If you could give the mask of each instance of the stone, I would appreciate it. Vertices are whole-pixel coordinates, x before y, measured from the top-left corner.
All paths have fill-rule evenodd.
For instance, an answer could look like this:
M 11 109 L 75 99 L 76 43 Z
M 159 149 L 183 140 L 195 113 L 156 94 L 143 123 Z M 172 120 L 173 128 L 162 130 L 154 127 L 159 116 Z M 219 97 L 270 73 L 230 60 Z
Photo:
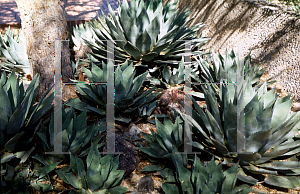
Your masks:
M 276 85 L 275 90 L 276 93 L 282 93 L 284 89 L 281 85 Z
M 115 154 L 113 155 L 114 157 L 118 155 L 119 155 L 119 163 L 118 170 L 125 170 L 124 177 L 125 178 L 129 176 L 132 171 L 134 171 L 138 164 L 139 164 L 140 160 L 139 156 L 138 151 L 134 145 L 121 136 L 117 134 L 115 134 L 115 152 L 121 152 L 124 154 Z M 103 135 L 105 136 L 101 139 L 101 143 L 104 143 L 106 140 L 106 135 Z M 104 147 L 103 145 L 103 151 L 101 152 L 105 152 L 107 148 L 107 147 L 106 143 Z
M 300 103 L 293 103 L 291 109 L 291 111 L 296 112 L 300 111 Z
M 138 135 L 141 131 L 141 129 L 134 124 L 133 124 L 129 131 L 130 136 L 134 136 Z
M 138 192 L 150 192 L 154 191 L 154 182 L 151 176 L 145 176 L 141 178 L 139 182 L 138 188 Z
M 137 126 L 142 130 L 140 131 L 146 133 L 151 134 L 151 128 L 154 132 L 158 132 L 156 130 L 156 126 L 154 124 L 148 123 L 144 123 L 140 124 L 137 124 Z
M 160 94 L 156 97 L 158 101 L 157 100 L 157 104 L 154 114 L 163 114 L 168 115 L 170 119 L 175 120 L 173 108 L 182 113 L 186 112 L 185 111 L 184 106 L 185 106 L 184 102 L 185 103 L 189 106 L 193 105 L 191 100 L 186 100 L 185 102 L 184 95 L 185 95 L 183 91 L 179 90 L 176 88 L 171 88 L 173 89 L 169 89 L 165 90 Z
M 131 183 L 133 184 L 137 184 L 139 182 L 140 178 L 140 176 L 136 174 L 134 174 L 131 179 Z

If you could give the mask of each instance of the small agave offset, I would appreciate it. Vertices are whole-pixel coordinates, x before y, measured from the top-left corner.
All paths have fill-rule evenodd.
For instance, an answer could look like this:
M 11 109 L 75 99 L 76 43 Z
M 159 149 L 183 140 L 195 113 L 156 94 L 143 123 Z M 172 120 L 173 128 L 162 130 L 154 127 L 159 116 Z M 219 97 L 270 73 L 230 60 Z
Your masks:
M 151 88 L 145 92 L 137 96 L 136 94 L 138 93 L 147 76 L 148 72 L 146 72 L 134 78 L 136 71 L 135 72 L 132 62 L 129 66 L 127 61 L 121 66 L 119 64 L 114 73 L 115 91 L 115 100 L 114 98 L 115 106 L 115 112 L 116 116 L 115 119 L 124 122 L 128 123 L 131 119 L 124 116 L 129 113 L 133 113 L 136 109 L 141 116 L 145 110 L 145 115 L 150 115 L 150 111 L 151 113 L 155 107 L 156 102 L 154 100 L 158 93 L 152 93 L 155 89 L 155 87 Z M 82 95 L 83 99 L 77 98 L 71 99 L 65 104 L 69 106 L 74 106 L 74 108 L 83 111 L 84 111 L 87 107 L 88 111 L 92 111 L 101 115 L 106 115 L 107 91 L 107 87 L 105 83 L 107 81 L 107 65 L 102 62 L 102 69 L 100 68 L 92 62 L 91 71 L 83 67 L 84 70 L 88 78 L 90 83 L 103 83 L 105 84 L 95 84 L 75 85 L 80 94 Z M 113 66 L 111 60 L 108 65 Z M 79 82 L 75 80 L 74 82 Z
M 86 165 L 84 165 L 83 161 L 79 158 L 70 154 L 70 164 L 69 168 L 62 170 L 58 170 L 56 171 L 59 176 L 64 182 L 73 186 L 73 187 L 78 190 L 70 192 L 73 194 L 81 193 L 82 194 L 121 194 L 125 193 L 128 189 L 122 186 L 118 186 L 122 181 L 125 170 L 117 170 L 119 161 L 119 156 L 113 158 L 112 155 L 107 155 L 102 158 L 96 145 L 96 147 L 91 144 L 91 148 L 86 159 Z

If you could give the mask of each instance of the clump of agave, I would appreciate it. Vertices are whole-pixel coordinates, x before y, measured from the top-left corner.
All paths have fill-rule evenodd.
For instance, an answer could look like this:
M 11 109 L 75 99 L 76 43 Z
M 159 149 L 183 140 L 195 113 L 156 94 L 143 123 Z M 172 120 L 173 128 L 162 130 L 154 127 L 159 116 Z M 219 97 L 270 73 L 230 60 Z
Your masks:
M 98 25 L 94 22 L 90 22 L 90 25 L 96 35 L 94 40 L 84 39 L 85 43 L 92 49 L 91 55 L 100 61 L 107 60 L 107 40 L 113 41 L 115 45 L 115 61 L 119 63 L 123 63 L 127 60 L 132 61 L 135 66 L 143 66 L 151 72 L 153 72 L 162 67 L 162 64 L 170 64 L 172 67 L 180 62 L 181 58 L 185 53 L 185 41 L 191 41 L 191 49 L 193 55 L 201 55 L 206 53 L 199 49 L 210 39 L 197 36 L 197 31 L 205 25 L 201 23 L 196 24 L 192 27 L 188 28 L 188 24 L 192 21 L 188 19 L 190 12 L 182 9 L 178 11 L 176 7 L 177 0 L 173 3 L 167 2 L 163 7 L 163 0 L 157 0 L 155 1 L 151 0 L 147 1 L 141 0 L 131 0 L 129 6 L 127 1 L 119 2 L 118 15 L 115 15 L 110 5 L 108 4 L 110 14 L 104 17 L 105 22 L 98 18 Z M 100 24 L 102 27 L 98 28 Z
M 25 38 L 21 32 L 21 30 L 19 30 L 18 34 L 14 37 L 14 32 L 10 31 L 10 25 L 8 29 L 2 38 L 2 35 L 0 31 L 0 57 L 1 61 L 0 65 L 0 69 L 4 70 L 8 73 L 11 73 L 15 68 L 15 71 L 19 74 L 23 76 L 25 73 L 29 73 L 29 67 L 30 67 L 27 54 L 26 53 L 26 47 Z
M 118 170 L 118 163 L 119 157 L 112 157 L 112 155 L 107 155 L 102 158 L 96 145 L 96 147 L 91 144 L 91 148 L 86 159 L 86 167 L 82 160 L 75 155 L 70 154 L 70 167 L 66 170 L 58 170 L 56 171 L 60 178 L 66 183 L 71 185 L 77 190 L 73 193 L 81 193 L 86 194 L 91 193 L 100 194 L 105 194 L 109 193 L 114 194 L 121 194 L 126 192 L 127 188 L 119 186 L 124 176 L 125 170 Z
M 219 93 L 219 103 L 211 86 L 207 86 L 208 90 L 201 86 L 202 90 L 204 91 L 207 108 L 205 114 L 193 98 L 193 104 L 195 108 L 189 115 L 185 115 L 185 118 L 194 126 L 193 130 L 195 137 L 193 145 L 198 148 L 213 155 L 221 161 L 225 165 L 229 165 L 239 161 L 240 169 L 238 179 L 255 185 L 258 181 L 255 176 L 255 174 L 265 175 L 263 181 L 268 184 L 286 188 L 297 188 L 300 184 L 300 178 L 296 176 L 300 174 L 300 163 L 297 161 L 276 161 L 282 158 L 290 158 L 300 153 L 300 141 L 294 136 L 299 131 L 300 125 L 300 117 L 296 113 L 289 114 L 292 102 L 289 95 L 279 100 L 274 88 L 269 92 L 267 92 L 266 81 L 260 87 L 252 88 L 251 78 L 247 77 L 239 81 L 243 87 L 236 89 L 234 85 L 230 84 L 221 86 Z M 239 118 L 246 123 L 238 125 L 238 115 L 243 115 Z M 238 63 L 240 71 L 243 71 L 243 63 Z M 242 131 L 245 124 L 245 132 Z M 241 114 L 243 110 L 245 114 Z
M 135 113 L 134 111 L 138 109 L 141 116 L 143 112 L 144 105 L 147 105 L 146 110 L 149 105 L 153 102 L 158 93 L 153 93 L 155 87 L 151 88 L 145 92 L 139 95 L 137 95 L 141 87 L 147 76 L 148 72 L 144 72 L 144 73 L 136 77 L 134 77 L 136 73 L 134 69 L 133 64 L 128 65 L 128 60 L 121 66 L 119 64 L 114 73 L 115 91 L 115 100 L 114 98 L 115 106 L 115 119 L 124 122 L 130 122 L 130 119 L 123 115 L 131 113 Z M 92 111 L 101 115 L 106 115 L 107 91 L 106 84 L 86 84 L 84 85 L 76 85 L 77 89 L 83 98 L 74 98 L 69 100 L 66 105 L 70 106 L 74 106 L 74 108 L 83 111 L 87 108 L 88 111 Z M 102 70 L 96 65 L 92 62 L 91 71 L 83 67 L 84 70 L 88 78 L 90 83 L 103 83 L 107 82 L 107 68 L 106 64 L 102 61 Z M 107 64 L 113 66 L 111 61 Z M 152 103 L 150 110 L 153 110 L 153 105 Z M 146 111 L 146 114 L 150 114 L 150 111 Z M 77 82 L 76 80 L 73 82 Z
M 211 160 L 205 168 L 198 157 L 195 154 L 194 162 L 191 171 L 183 166 L 180 160 L 172 160 L 175 164 L 176 168 L 176 173 L 175 178 L 176 182 L 176 186 L 172 184 L 167 183 L 163 183 L 162 186 L 163 191 L 167 194 L 180 193 L 186 193 L 209 194 L 218 194 L 216 193 L 225 194 L 246 194 L 251 192 L 252 190 L 248 185 L 244 184 L 234 188 L 237 180 L 238 164 L 233 165 L 232 167 L 223 172 L 221 165 L 216 165 L 214 159 Z M 174 158 L 175 156 L 173 151 Z

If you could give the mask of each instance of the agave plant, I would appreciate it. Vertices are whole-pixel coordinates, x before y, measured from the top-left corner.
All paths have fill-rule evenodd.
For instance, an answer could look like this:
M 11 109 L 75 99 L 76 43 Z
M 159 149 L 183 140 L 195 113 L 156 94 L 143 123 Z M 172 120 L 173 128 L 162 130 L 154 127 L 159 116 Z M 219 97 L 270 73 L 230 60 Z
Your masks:
M 163 191 L 167 194 L 178 193 L 186 193 L 209 194 L 218 194 L 216 193 L 225 194 L 246 194 L 251 192 L 252 190 L 248 185 L 244 184 L 234 188 L 237 178 L 238 168 L 238 164 L 236 164 L 230 168 L 223 172 L 221 165 L 216 165 L 214 159 L 211 160 L 205 168 L 199 158 L 195 155 L 193 166 L 191 171 L 183 166 L 182 165 L 180 160 L 173 160 L 176 166 L 176 175 L 175 179 L 176 186 L 172 184 L 167 183 L 163 183 L 162 186 Z M 173 155 L 175 158 L 175 154 L 173 151 Z
M 14 193 L 23 193 L 30 194 L 32 189 L 34 189 L 42 193 L 51 191 L 55 190 L 51 184 L 45 184 L 46 181 L 50 179 L 48 173 L 52 172 L 55 168 L 60 162 L 54 163 L 50 165 L 44 166 L 33 160 L 28 165 L 28 161 L 23 163 L 14 168 L 14 167 L 6 163 L 8 158 L 9 157 L 1 157 L 1 193 L 5 194 Z M 6 168 L 3 168 L 4 164 L 6 165 Z
M 0 67 L 8 73 L 12 72 L 13 68 L 15 68 L 16 72 L 21 75 L 23 76 L 25 73 L 29 73 L 29 67 L 30 67 L 27 54 L 26 53 L 26 47 L 25 38 L 22 34 L 20 29 L 18 33 L 15 37 L 14 34 L 10 29 L 10 25 L 8 29 L 2 38 L 2 35 L 0 31 L 0 58 L 1 60 Z
M 222 85 L 219 94 L 219 104 L 217 101 L 213 89 L 208 85 L 208 91 L 202 87 L 204 93 L 207 106 L 205 114 L 193 98 L 194 110 L 189 114 L 193 116 L 185 115 L 186 119 L 194 126 L 195 139 L 193 145 L 202 150 L 215 155 L 224 165 L 229 165 L 238 161 L 241 167 L 238 178 L 245 182 L 256 184 L 258 180 L 255 178 L 255 174 L 260 174 L 265 177 L 263 181 L 268 184 L 286 188 L 297 188 L 300 184 L 300 178 L 292 175 L 300 175 L 300 163 L 296 161 L 275 161 L 281 158 L 288 158 L 300 152 L 300 141 L 294 138 L 300 127 L 300 118 L 297 113 L 289 114 L 292 102 L 290 95 L 281 99 L 275 93 L 275 87 L 269 92 L 267 92 L 266 81 L 258 89 L 252 88 L 251 79 L 247 78 L 246 80 L 242 80 L 243 87 L 237 92 L 234 85 Z M 241 115 L 241 111 L 244 111 L 244 117 L 245 133 L 237 125 L 237 115 Z M 240 106 L 245 108 L 238 108 L 238 101 Z M 241 92 L 243 94 L 238 96 Z
M 20 172 L 8 163 L 16 158 L 20 159 L 20 163 L 24 163 L 35 149 L 33 139 L 37 130 L 41 124 L 41 117 L 50 110 L 52 106 L 51 104 L 54 98 L 53 93 L 45 99 L 45 97 L 51 89 L 45 92 L 39 103 L 34 104 L 35 97 L 37 92 L 38 82 L 39 77 L 35 76 L 26 91 L 24 92 L 23 82 L 19 86 L 19 76 L 17 79 L 16 77 L 14 68 L 8 79 L 5 71 L 0 74 L 0 96 L 1 100 L 0 105 L 0 137 L 1 159 L 1 184 L 5 191 L 6 192 L 11 192 L 16 193 L 21 190 L 24 191 L 24 184 L 29 184 L 27 180 L 24 179 L 24 172 Z
M 17 150 L 24 149 L 24 146 L 30 146 L 28 145 L 32 140 L 38 128 L 41 123 L 41 117 L 45 115 L 52 107 L 53 105 L 51 104 L 54 98 L 54 93 L 50 94 L 47 98 L 45 98 L 53 86 L 46 91 L 38 103 L 34 104 L 35 97 L 37 92 L 38 82 L 39 77 L 37 75 L 35 76 L 25 92 L 24 91 L 23 82 L 19 85 L 19 76 L 17 79 L 15 74 L 15 70 L 13 70 L 8 80 L 4 71 L 1 75 L 0 84 L 0 99 L 1 97 L 0 106 L 0 144 L 1 150 L 5 149 L 6 151 L 13 152 Z
M 160 160 L 164 159 L 170 160 L 172 155 L 172 151 L 174 150 L 179 151 L 183 151 L 184 142 L 183 131 L 183 121 L 180 117 L 176 115 L 175 117 L 176 119 L 174 124 L 168 119 L 164 118 L 164 124 L 160 123 L 157 118 L 155 118 L 157 134 L 152 129 L 151 131 L 152 135 L 145 133 L 141 132 L 147 141 L 149 143 L 150 147 L 143 147 L 140 143 L 140 147 L 136 148 L 143 152 L 144 155 L 148 158 L 150 162 L 156 162 Z M 184 162 L 185 165 L 187 165 L 187 155 L 182 155 Z
M 118 13 L 116 17 L 110 5 L 108 4 L 110 14 L 104 17 L 104 22 L 98 17 L 98 25 L 94 22 L 90 22 L 90 25 L 95 34 L 95 42 L 82 38 L 85 42 L 92 50 L 91 54 L 99 61 L 107 59 L 107 40 L 113 41 L 115 45 L 115 61 L 119 63 L 123 63 L 127 60 L 133 61 L 135 66 L 141 66 L 153 72 L 160 68 L 164 64 L 176 65 L 180 62 L 182 56 L 185 52 L 185 41 L 191 41 L 193 55 L 201 55 L 206 53 L 199 49 L 210 39 L 197 36 L 197 31 L 205 24 L 199 23 L 188 29 L 188 25 L 192 20 L 187 20 L 190 12 L 186 10 L 176 10 L 176 1 L 172 3 L 167 2 L 163 7 L 163 0 L 157 0 L 155 1 L 151 0 L 147 1 L 141 0 L 132 0 L 129 6 L 127 1 L 119 2 Z
M 80 47 L 85 44 L 84 43 L 82 37 L 89 40 L 93 40 L 94 33 L 88 25 L 88 23 L 84 23 L 86 24 L 80 24 L 77 26 L 73 27 L 73 31 L 72 40 L 74 44 L 77 48 L 81 48 Z
M 204 60 L 200 55 L 198 60 L 195 56 L 195 58 L 198 69 L 202 71 L 199 74 L 199 78 L 201 83 L 208 83 L 212 84 L 212 88 L 218 96 L 219 88 L 219 83 L 223 83 L 223 81 L 231 83 L 237 83 L 237 65 L 239 62 L 239 58 L 235 54 L 233 50 L 228 54 L 227 50 L 224 58 L 219 52 L 218 56 L 213 52 L 207 56 L 207 60 Z M 258 83 L 260 78 L 264 73 L 266 68 L 258 70 L 262 63 L 255 65 L 251 68 L 251 57 L 249 53 L 243 60 L 245 64 L 240 68 L 244 69 L 244 76 L 249 78 L 253 87 L 258 88 L 264 83 Z M 275 77 L 272 77 L 267 80 L 267 87 L 277 81 L 269 81 Z
M 84 42 L 83 38 L 86 40 L 88 40 L 95 43 L 95 37 L 94 39 L 95 34 L 89 24 L 92 23 L 96 26 L 100 28 L 102 27 L 100 23 L 99 23 L 97 19 L 94 19 L 89 22 L 85 22 L 84 24 L 75 25 L 73 28 L 73 34 L 70 33 L 70 38 L 74 44 L 78 49 L 84 45 L 86 45 Z M 103 16 L 99 19 L 104 22 L 105 22 L 105 20 Z M 108 27 L 106 26 L 105 26 L 106 28 Z
M 90 194 L 88 193 L 101 194 L 109 194 L 107 193 L 116 194 L 121 194 L 126 192 L 127 188 L 120 186 L 118 186 L 122 181 L 125 170 L 117 170 L 119 157 L 112 157 L 112 155 L 107 155 L 101 158 L 101 156 L 98 150 L 97 145 L 95 148 L 91 143 L 91 148 L 86 159 L 86 167 L 81 159 L 76 156 L 70 155 L 70 161 L 71 161 L 69 170 L 58 170 L 56 171 L 59 176 L 64 182 L 73 186 L 78 191 L 75 193 Z M 72 170 L 71 173 L 67 171 Z
M 125 117 L 124 114 L 134 113 L 135 110 L 151 103 L 158 94 L 156 93 L 151 93 L 156 89 L 154 87 L 141 94 L 137 96 L 136 94 L 140 89 L 148 73 L 148 71 L 134 78 L 135 72 L 132 62 L 129 66 L 127 60 L 121 67 L 119 64 L 114 73 L 115 89 L 115 119 L 124 122 L 130 122 L 131 119 Z M 75 98 L 69 100 L 66 105 L 70 106 L 74 106 L 74 108 L 82 111 L 86 109 L 97 113 L 101 115 L 106 115 L 106 102 L 107 90 L 106 85 L 102 84 L 96 85 L 81 85 L 83 86 L 76 85 L 76 87 L 79 92 L 83 97 L 83 99 Z M 84 70 L 88 78 L 90 83 L 94 83 L 107 82 L 107 68 L 106 64 L 102 62 L 102 70 L 92 62 L 91 71 L 83 67 Z M 109 65 L 113 65 L 110 60 Z M 78 82 L 75 79 L 74 82 Z
M 75 117 L 74 109 L 72 109 L 66 113 L 64 107 L 62 107 L 62 132 L 56 136 L 62 136 L 62 152 L 69 152 L 74 155 L 78 155 L 79 157 L 83 157 L 87 155 L 90 149 L 90 142 L 94 139 L 98 132 L 102 132 L 106 130 L 106 126 L 104 122 L 92 125 L 87 127 L 86 120 L 86 111 L 83 111 L 79 116 Z M 42 125 L 41 130 L 37 133 L 42 141 L 41 149 L 43 153 L 42 154 L 43 156 L 45 152 L 54 152 L 54 137 L 55 139 L 54 132 L 54 111 L 52 111 L 49 126 L 48 128 Z M 46 165 L 50 163 L 49 159 L 55 162 L 60 158 L 65 158 L 63 157 L 55 157 L 48 153 L 47 161 L 44 163 L 40 156 L 35 156 L 35 159 L 38 159 Z M 100 148 L 105 143 L 99 144 L 100 139 L 98 139 L 92 142 L 94 145 L 98 145 Z M 45 162 L 46 157 L 43 157 Z M 102 126 L 98 125 L 102 124 Z

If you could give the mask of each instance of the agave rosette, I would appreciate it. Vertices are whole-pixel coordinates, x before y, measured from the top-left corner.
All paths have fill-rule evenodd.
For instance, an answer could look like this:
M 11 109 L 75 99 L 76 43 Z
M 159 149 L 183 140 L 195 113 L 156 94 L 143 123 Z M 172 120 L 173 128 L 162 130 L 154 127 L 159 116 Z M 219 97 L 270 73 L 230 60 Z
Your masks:
M 86 165 L 84 165 L 83 161 L 75 155 L 70 154 L 70 166 L 62 170 L 58 170 L 56 171 L 59 176 L 64 182 L 73 186 L 77 190 L 73 193 L 91 194 L 89 193 L 98 194 L 109 194 L 107 193 L 116 194 L 121 194 L 126 192 L 127 188 L 119 186 L 122 181 L 125 170 L 117 170 L 119 162 L 119 156 L 113 158 L 112 155 L 107 155 L 102 158 L 99 152 L 98 147 L 91 144 L 91 148 L 86 159 Z
M 239 179 L 252 184 L 256 184 L 258 180 L 253 177 L 253 174 L 268 174 L 264 181 L 268 184 L 289 188 L 296 188 L 300 185 L 300 181 L 299 177 L 289 175 L 300 175 L 300 163 L 297 161 L 275 161 L 283 157 L 287 158 L 291 157 L 300 152 L 300 143 L 299 138 L 294 137 L 299 130 L 300 126 L 300 118 L 298 114 L 289 114 L 292 102 L 289 95 L 279 100 L 274 88 L 268 93 L 265 81 L 260 88 L 252 88 L 251 79 L 247 78 L 242 80 L 242 87 L 237 92 L 234 85 L 230 84 L 221 86 L 219 94 L 219 104 L 210 85 L 207 90 L 202 87 L 204 93 L 207 106 L 207 111 L 204 113 L 195 100 L 192 98 L 195 109 L 189 114 L 193 116 L 185 115 L 189 122 L 193 125 L 196 139 L 193 143 L 194 146 L 202 150 L 215 155 L 219 159 L 226 165 L 239 161 L 239 163 L 242 168 L 239 172 Z M 237 115 L 241 115 L 244 110 L 244 116 L 245 134 L 242 129 L 238 129 Z M 247 173 L 252 175 L 247 176 L 244 172 L 245 168 Z M 237 94 L 243 91 L 242 96 Z M 245 139 L 245 150 L 243 144 Z M 240 108 L 238 108 L 238 100 L 239 104 Z
M 37 130 L 41 123 L 41 117 L 47 113 L 52 107 L 52 102 L 54 98 L 54 94 L 52 93 L 46 98 L 45 98 L 53 86 L 46 91 L 43 95 L 38 103 L 34 103 L 35 97 L 37 92 L 38 82 L 39 77 L 36 75 L 31 82 L 26 91 L 24 91 L 23 82 L 19 85 L 19 78 L 20 77 L 16 78 L 15 71 L 13 70 L 8 80 L 4 71 L 1 75 L 0 84 L 0 95 L 1 99 L 0 104 L 0 125 L 1 149 L 5 149 L 6 151 L 13 152 L 22 148 L 22 149 L 31 142 Z
M 46 183 L 50 178 L 48 174 L 55 169 L 60 162 L 58 162 L 45 166 L 42 165 L 34 160 L 30 161 L 22 161 L 22 164 L 14 167 L 9 164 L 5 163 L 6 168 L 2 168 L 4 166 L 3 161 L 5 162 L 7 161 L 7 157 L 5 158 L 1 158 L 1 188 L 1 193 L 6 194 L 17 193 L 21 193 L 28 194 L 32 193 L 32 188 L 42 193 L 51 191 L 55 190 L 53 185 Z
M 78 155 L 79 157 L 83 157 L 87 155 L 90 149 L 90 142 L 93 142 L 94 145 L 98 145 L 100 147 L 104 145 L 104 143 L 100 144 L 97 143 L 101 140 L 99 138 L 93 141 L 98 132 L 102 132 L 106 130 L 105 122 L 100 123 L 89 126 L 87 126 L 86 119 L 86 110 L 81 113 L 76 117 L 73 108 L 67 114 L 63 106 L 62 109 L 62 130 L 57 136 L 62 138 L 62 152 L 69 152 L 74 155 Z M 47 129 L 43 124 L 39 132 L 36 132 L 42 141 L 41 147 L 42 153 L 49 152 L 53 152 L 54 150 L 55 137 L 54 134 L 54 111 L 52 111 L 49 126 Z M 55 162 L 57 158 L 51 157 Z M 36 159 L 40 158 L 38 155 Z M 59 156 L 63 159 L 64 157 Z
M 156 117 L 155 120 L 157 133 L 151 130 L 152 134 L 142 133 L 145 138 L 148 142 L 150 146 L 151 147 L 144 147 L 141 145 L 138 149 L 143 152 L 144 155 L 152 162 L 156 162 L 162 159 L 171 159 L 173 149 L 174 150 L 183 151 L 184 140 L 183 121 L 179 116 L 175 115 L 176 119 L 174 123 L 174 124 L 168 119 L 164 118 L 164 124 L 160 123 Z M 185 165 L 187 162 L 187 155 L 182 155 L 183 159 L 184 157 Z
M 193 165 L 191 171 L 183 166 L 180 160 L 172 160 L 175 164 L 176 168 L 176 186 L 172 184 L 167 183 L 163 183 L 162 186 L 163 191 L 167 194 L 178 193 L 186 193 L 209 194 L 244 194 L 249 194 L 252 190 L 248 185 L 244 184 L 234 188 L 235 184 L 237 180 L 238 170 L 238 164 L 233 165 L 232 167 L 223 172 L 221 165 L 216 165 L 214 159 L 212 159 L 205 168 L 199 159 L 195 154 Z M 172 156 L 176 157 L 174 151 Z
M 2 38 L 2 35 L 0 31 L 0 58 L 1 60 L 0 67 L 8 73 L 11 73 L 14 68 L 16 72 L 22 75 L 24 75 L 24 73 L 29 73 L 29 68 L 30 66 L 26 52 L 26 47 L 25 38 L 22 34 L 20 29 L 18 33 L 15 37 L 14 34 L 10 29 L 10 26 Z
M 207 83 L 212 84 L 212 88 L 217 96 L 219 91 L 219 83 L 223 83 L 223 81 L 231 83 L 237 83 L 237 76 L 236 78 L 237 71 L 237 65 L 239 62 L 237 57 L 233 50 L 229 54 L 227 50 L 224 58 L 219 52 L 218 55 L 213 52 L 207 56 L 207 60 L 204 60 L 200 55 L 199 59 L 195 57 L 197 67 L 200 72 L 199 77 L 202 83 Z M 249 53 L 243 60 L 244 62 L 243 68 L 244 70 L 244 75 L 250 79 L 252 86 L 256 88 L 260 87 L 264 83 L 259 83 L 260 78 L 264 73 L 266 68 L 259 69 L 262 63 L 255 65 L 251 68 L 251 57 Z M 267 80 L 267 86 L 268 86 L 276 82 L 275 80 L 269 81 L 275 77 L 272 77 Z
M 114 74 L 115 88 L 115 100 L 114 98 L 115 106 L 115 113 L 116 115 L 115 119 L 124 122 L 130 122 L 130 119 L 123 115 L 133 112 L 138 109 L 141 116 L 143 114 L 144 106 L 149 106 L 148 110 L 146 114 L 150 114 L 149 110 L 153 111 L 153 102 L 158 93 L 152 93 L 155 89 L 155 87 L 151 88 L 145 92 L 139 95 L 137 95 L 141 87 L 147 76 L 148 72 L 146 72 L 136 77 L 134 77 L 136 73 L 134 69 L 133 64 L 128 65 L 128 60 L 121 66 L 120 64 L 116 69 Z M 87 107 L 88 111 L 92 111 L 101 115 L 106 115 L 107 91 L 106 84 L 99 84 L 107 82 L 107 68 L 106 64 L 102 61 L 102 69 L 100 68 L 92 62 L 91 71 L 83 67 L 84 70 L 88 78 L 90 83 L 100 83 L 96 84 L 75 85 L 77 89 L 83 98 L 74 98 L 69 100 L 66 105 L 70 106 L 74 106 L 74 108 L 83 111 L 84 111 Z M 110 60 L 108 65 L 113 65 Z M 75 79 L 74 82 L 78 82 Z
M 51 89 L 45 92 L 38 103 L 34 103 L 35 98 L 37 91 L 39 77 L 36 74 L 26 91 L 24 91 L 23 82 L 19 85 L 19 76 L 17 79 L 14 68 L 8 79 L 5 71 L 0 74 L 0 137 L 1 159 L 1 187 L 3 188 L 2 192 L 7 193 L 24 191 L 24 184 L 30 185 L 34 187 L 26 178 L 28 174 L 23 171 L 19 172 L 19 167 L 14 168 L 13 166 L 16 158 L 20 159 L 20 163 L 25 163 L 28 158 L 35 149 L 36 145 L 34 139 L 36 133 L 41 124 L 41 117 L 45 115 L 52 107 L 52 102 L 54 98 L 53 93 L 46 98 L 45 97 Z M 37 172 L 33 175 L 31 180 L 36 178 L 35 175 L 39 176 L 38 184 L 46 190 L 46 186 L 49 190 L 51 186 L 40 183 L 42 177 L 55 168 L 54 165 L 46 167 L 39 173 L 38 169 L 34 168 Z
M 115 45 L 115 61 L 119 63 L 123 63 L 127 60 L 131 60 L 135 66 L 143 66 L 151 69 L 158 65 L 160 68 L 162 64 L 178 64 L 182 56 L 185 52 L 185 40 L 191 41 L 193 54 L 198 55 L 205 54 L 199 49 L 210 39 L 197 36 L 197 32 L 204 24 L 200 23 L 188 28 L 188 24 L 192 21 L 188 19 L 190 12 L 186 10 L 176 10 L 176 2 L 172 3 L 167 2 L 163 7 L 163 1 L 159 0 L 155 1 L 151 0 L 147 1 L 141 0 L 131 0 L 129 6 L 127 1 L 119 2 L 118 13 L 116 17 L 110 5 L 108 4 L 110 14 L 104 17 L 104 22 L 98 17 L 98 25 L 94 22 L 90 22 L 90 25 L 96 35 L 93 41 L 83 38 L 85 42 L 92 50 L 92 55 L 99 60 L 107 60 L 107 40 L 113 41 Z M 102 27 L 98 28 L 100 24 Z

